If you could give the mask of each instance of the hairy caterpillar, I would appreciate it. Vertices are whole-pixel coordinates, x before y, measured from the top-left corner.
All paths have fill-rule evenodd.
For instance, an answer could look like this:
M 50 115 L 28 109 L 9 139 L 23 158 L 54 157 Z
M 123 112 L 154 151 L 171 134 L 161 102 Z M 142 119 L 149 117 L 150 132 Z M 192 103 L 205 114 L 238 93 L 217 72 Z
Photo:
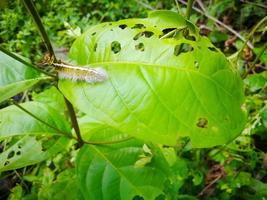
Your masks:
M 90 83 L 97 83 L 105 81 L 108 77 L 108 76 L 105 70 L 101 68 L 93 68 L 74 66 L 68 65 L 61 63 L 53 63 L 53 64 L 55 67 L 58 74 L 59 79 L 68 79 L 74 81 L 84 81 Z

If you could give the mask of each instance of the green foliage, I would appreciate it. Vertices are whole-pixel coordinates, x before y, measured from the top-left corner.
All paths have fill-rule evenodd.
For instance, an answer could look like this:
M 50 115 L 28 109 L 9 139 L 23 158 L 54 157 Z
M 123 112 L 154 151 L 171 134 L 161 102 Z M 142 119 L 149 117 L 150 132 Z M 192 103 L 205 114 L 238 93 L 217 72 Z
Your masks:
M 36 116 L 44 121 L 52 127 L 50 127 L 31 116 L 15 106 L 10 106 L 5 108 L 0 111 L 0 142 L 9 137 L 9 143 L 0 156 L 0 171 L 4 171 L 18 168 L 30 165 L 42 161 L 63 150 L 68 142 L 67 137 L 56 137 L 56 135 L 66 133 L 67 135 L 70 131 L 68 123 L 53 109 L 43 104 L 35 102 L 28 102 L 20 105 L 25 109 L 30 110 Z M 60 130 L 64 133 L 59 133 L 58 130 Z
M 39 77 L 39 73 L 37 71 L 25 66 L 21 63 L 8 56 L 2 52 L 0 52 L 0 75 L 1 73 L 0 80 L 0 103 L 19 93 L 24 91 L 30 88 L 37 83 L 42 80 L 46 80 L 48 78 L 46 77 Z
M 215 26 L 213 21 L 207 21 L 193 13 L 192 20 L 211 29 L 211 33 L 204 33 L 209 39 L 193 24 L 174 12 L 166 11 L 152 11 L 147 18 L 131 18 L 146 16 L 146 8 L 176 9 L 173 1 L 108 1 L 60 0 L 47 1 L 34 1 L 54 46 L 67 47 L 77 38 L 70 51 L 71 62 L 84 67 L 102 67 L 108 74 L 108 80 L 102 83 L 92 84 L 47 78 L 0 52 L 0 100 L 1 104 L 0 117 L 0 199 L 64 199 L 68 200 L 97 199 L 161 200 L 192 199 L 266 199 L 267 138 L 266 73 L 265 51 L 243 82 L 238 75 L 249 67 L 264 46 L 265 27 L 259 27 L 251 41 L 255 47 L 252 52 L 246 47 L 249 58 L 232 54 L 243 46 L 240 40 L 235 41 L 228 32 Z M 39 63 L 45 49 L 37 31 L 19 0 L 0 3 L 0 44 Z M 219 1 L 202 1 L 207 12 L 245 35 L 257 20 L 266 15 L 266 11 L 262 9 L 263 1 Z M 64 97 L 68 98 L 74 106 L 85 145 L 81 147 L 77 145 L 77 140 L 67 115 Z M 55 49 L 58 58 L 68 56 L 63 52 Z M 227 55 L 232 55 L 231 65 L 220 49 Z M 10 96 L 17 106 L 10 104 Z M 248 115 L 247 120 L 244 115 L 245 108 Z
M 168 169 L 168 165 L 163 166 L 159 166 L 161 163 L 156 162 L 163 162 L 159 156 L 153 155 L 153 160 L 143 166 L 134 165 L 142 154 L 143 154 L 142 145 L 135 142 L 131 143 L 126 143 L 119 147 L 105 148 L 89 146 L 83 147 L 80 151 L 77 160 L 77 171 L 79 178 L 79 183 L 85 199 L 117 199 L 130 200 L 137 196 L 147 199 L 154 199 L 163 192 L 163 185 L 167 175 L 164 168 Z
M 101 66 L 107 71 L 109 78 L 106 82 L 96 85 L 91 85 L 87 83 L 77 83 L 67 80 L 60 80 L 59 87 L 65 96 L 80 110 L 95 119 L 109 125 L 120 131 L 145 140 L 174 146 L 178 137 L 189 136 L 194 147 L 208 147 L 226 143 L 236 137 L 243 128 L 245 117 L 241 107 L 243 100 L 243 93 L 241 80 L 224 56 L 206 39 L 198 35 L 196 28 L 176 13 L 167 11 L 151 12 L 148 18 L 142 19 L 129 19 L 111 23 L 100 24 L 90 29 L 75 42 L 70 51 L 70 57 L 80 65 L 89 64 L 96 67 Z M 119 51 L 114 52 L 112 45 L 115 41 L 120 47 Z M 163 34 L 166 30 L 173 30 L 173 35 L 166 37 L 171 32 Z M 144 50 L 138 48 L 138 44 L 144 44 Z

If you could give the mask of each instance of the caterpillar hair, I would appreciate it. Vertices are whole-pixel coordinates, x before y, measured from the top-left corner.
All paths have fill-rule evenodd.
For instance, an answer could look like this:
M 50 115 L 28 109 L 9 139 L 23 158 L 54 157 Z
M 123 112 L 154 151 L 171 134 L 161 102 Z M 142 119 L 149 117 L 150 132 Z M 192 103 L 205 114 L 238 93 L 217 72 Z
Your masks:
M 53 63 L 53 64 L 55 67 L 58 74 L 59 79 L 66 79 L 74 81 L 84 81 L 90 83 L 98 83 L 107 80 L 108 76 L 105 70 L 101 68 L 93 68 L 74 66 L 68 65 L 61 63 Z

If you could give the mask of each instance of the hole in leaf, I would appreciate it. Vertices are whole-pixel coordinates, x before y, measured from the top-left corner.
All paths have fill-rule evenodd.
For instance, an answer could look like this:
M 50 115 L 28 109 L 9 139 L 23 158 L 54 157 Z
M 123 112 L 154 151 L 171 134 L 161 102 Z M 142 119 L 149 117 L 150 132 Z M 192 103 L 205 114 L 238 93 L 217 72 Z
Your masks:
M 186 37 L 184 38 L 188 37 L 189 33 L 189 30 L 186 28 L 182 30 L 184 31 L 182 32 L 184 37 Z
M 15 153 L 15 151 L 11 151 L 11 153 L 10 151 L 7 157 L 7 159 L 9 159 L 13 157 L 14 157 Z
M 198 69 L 199 69 L 199 64 L 196 60 L 194 63 L 195 68 Z
M 56 167 L 53 161 L 49 164 L 49 166 L 48 167 L 52 170 L 56 169 Z
M 179 45 L 177 45 L 175 46 L 174 51 L 174 55 L 177 56 L 182 53 L 187 53 L 185 52 L 193 51 L 193 47 L 189 44 L 183 43 Z
M 208 122 L 209 121 L 205 118 L 199 118 L 197 124 L 198 127 L 201 128 L 207 128 Z
M 136 24 L 131 28 L 134 29 L 138 29 L 145 28 L 145 25 L 141 24 Z
M 184 28 L 186 29 L 183 29 L 183 35 L 187 40 L 196 41 L 196 40 L 195 36 L 190 35 L 189 29 L 188 28 Z
M 97 32 L 94 32 L 90 35 L 94 36 L 96 33 Z
M 22 143 L 19 143 L 18 146 L 19 149 L 23 148 L 22 147 Z
M 148 38 L 149 38 L 154 35 L 154 33 L 150 31 L 144 31 L 143 33 L 147 39 Z
M 126 24 L 122 24 L 118 26 L 120 27 L 118 28 L 124 29 L 128 26 Z
M 180 53 L 185 53 L 186 52 L 193 51 L 193 47 L 189 44 L 183 43 L 181 45 L 181 49 Z
M 195 36 L 188 35 L 184 37 L 188 40 L 195 41 L 196 41 L 196 40 Z
M 137 195 L 133 197 L 132 200 L 144 200 L 144 198 L 138 195 Z
M 159 37 L 160 39 L 165 38 L 169 38 L 174 37 L 174 36 L 176 32 L 177 31 L 173 31 L 177 29 L 175 28 L 165 28 L 167 29 L 163 29 L 162 32 L 164 34 L 159 35 Z
M 8 161 L 7 160 L 4 164 L 4 166 L 6 166 L 11 162 Z
M 144 51 L 144 43 L 140 43 L 136 45 L 135 48 L 137 50 Z
M 16 154 L 17 155 L 21 155 L 21 151 L 17 151 Z
M 121 46 L 119 42 L 117 41 L 113 41 L 111 44 L 111 49 L 115 55 L 116 54 L 119 52 L 120 52 L 121 48 Z
M 235 142 L 238 146 L 240 143 L 240 141 L 236 140 Z
M 165 28 L 167 29 L 163 29 L 162 31 L 164 35 L 176 29 L 177 28 Z
M 134 40 L 138 40 L 141 36 L 142 38 L 143 33 L 141 32 L 137 34 L 136 34 L 133 39 Z
M 94 51 L 96 51 L 97 47 L 97 43 L 95 43 L 94 47 Z
M 217 52 L 217 49 L 214 47 L 208 47 L 208 49 L 212 51 Z

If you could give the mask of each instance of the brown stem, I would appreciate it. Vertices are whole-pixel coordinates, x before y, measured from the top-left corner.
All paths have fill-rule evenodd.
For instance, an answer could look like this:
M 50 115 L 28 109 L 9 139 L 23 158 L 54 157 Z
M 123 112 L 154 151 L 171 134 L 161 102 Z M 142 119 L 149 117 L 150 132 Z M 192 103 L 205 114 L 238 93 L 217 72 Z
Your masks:
M 52 58 L 52 62 L 57 60 L 52 46 L 49 38 L 47 32 L 46 32 L 41 20 L 41 19 L 32 1 L 33 0 L 22 0 L 29 13 L 30 13 L 39 31 L 42 38 L 45 43 L 46 47 L 49 52 L 49 53 Z M 80 131 L 77 120 L 75 112 L 72 104 L 64 97 L 65 102 L 68 110 L 72 125 L 75 131 L 79 145 L 80 146 L 84 145 L 83 144 L 83 141 L 81 136 Z
M 65 103 L 67 107 L 71 121 L 71 122 L 76 134 L 78 143 L 80 148 L 82 145 L 83 147 L 84 142 L 81 135 L 77 119 L 76 114 L 74 110 L 73 106 L 64 96 Z

